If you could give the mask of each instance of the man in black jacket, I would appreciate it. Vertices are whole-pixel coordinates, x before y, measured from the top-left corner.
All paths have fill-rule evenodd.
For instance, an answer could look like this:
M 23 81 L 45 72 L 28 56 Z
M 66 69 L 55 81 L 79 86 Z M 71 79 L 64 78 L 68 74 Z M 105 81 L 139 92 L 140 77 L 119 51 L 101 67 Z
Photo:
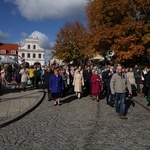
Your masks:
M 112 64 L 110 64 L 109 69 L 105 72 L 104 76 L 105 80 L 106 84 L 105 82 L 106 86 L 107 92 L 106 100 L 107 104 L 113 107 L 115 106 L 113 106 L 114 102 L 114 95 L 111 94 L 110 83 L 111 79 L 113 74 L 117 72 L 114 70 L 114 65 Z
M 47 88 L 48 96 L 48 100 L 50 101 L 52 99 L 51 92 L 49 88 L 49 84 L 50 78 L 53 73 L 53 72 L 50 67 L 47 67 L 45 72 L 44 73 L 45 87 Z
M 85 87 L 85 91 L 87 95 L 91 94 L 91 80 L 92 72 L 89 66 L 85 69 L 87 70 L 82 74 L 84 75 Z

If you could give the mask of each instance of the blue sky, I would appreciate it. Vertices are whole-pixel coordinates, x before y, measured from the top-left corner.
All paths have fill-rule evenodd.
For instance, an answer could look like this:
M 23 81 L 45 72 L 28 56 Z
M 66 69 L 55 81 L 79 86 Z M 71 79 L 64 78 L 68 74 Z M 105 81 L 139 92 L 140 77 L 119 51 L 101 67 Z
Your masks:
M 40 40 L 40 44 L 48 49 L 55 43 L 56 34 L 58 33 L 61 27 L 63 27 L 64 23 L 69 22 L 71 22 L 75 20 L 79 20 L 84 23 L 86 21 L 85 8 L 87 1 L 88 0 L 33 0 L 0 0 L 0 19 L 1 17 L 0 26 L 0 42 L 9 43 L 19 43 L 19 44 L 23 41 L 26 36 L 37 36 Z

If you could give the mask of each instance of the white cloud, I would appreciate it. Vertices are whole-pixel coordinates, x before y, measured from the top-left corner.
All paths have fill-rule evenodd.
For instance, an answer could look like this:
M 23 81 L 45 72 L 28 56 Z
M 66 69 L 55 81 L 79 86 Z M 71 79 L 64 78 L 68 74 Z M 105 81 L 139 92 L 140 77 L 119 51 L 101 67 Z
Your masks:
M 26 37 L 30 37 L 37 38 L 39 39 L 39 43 L 40 47 L 46 48 L 45 49 L 46 53 L 45 54 L 45 60 L 48 61 L 51 56 L 51 52 L 53 44 L 54 43 L 51 43 L 49 39 L 45 34 L 38 31 L 35 31 L 30 34 L 32 35 L 26 35 L 28 34 L 24 32 L 22 33 L 21 34 L 23 38 L 20 42 L 20 45 L 24 45 L 24 40 Z
M 21 15 L 30 20 L 41 20 L 49 18 L 56 19 L 58 18 L 71 17 L 79 16 L 80 17 L 85 15 L 84 10 L 85 12 L 85 8 L 87 1 L 88 0 L 5 0 L 6 2 L 10 2 L 14 3 L 17 7 L 19 12 L 21 13 Z
M 5 33 L 0 30 L 0 40 L 2 40 L 8 37 L 10 35 L 6 33 Z

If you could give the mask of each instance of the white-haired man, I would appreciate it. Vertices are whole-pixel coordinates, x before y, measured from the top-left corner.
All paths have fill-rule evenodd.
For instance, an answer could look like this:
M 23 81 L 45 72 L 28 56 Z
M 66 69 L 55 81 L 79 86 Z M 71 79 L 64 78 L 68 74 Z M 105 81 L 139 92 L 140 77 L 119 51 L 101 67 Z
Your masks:
M 127 92 L 126 89 L 128 88 L 130 94 L 132 94 L 131 91 L 131 85 L 128 80 L 126 75 L 122 73 L 122 66 L 117 66 L 116 73 L 114 74 L 113 75 L 111 79 L 110 85 L 111 89 L 111 92 L 114 96 L 115 94 L 115 107 L 117 115 L 122 119 L 127 119 L 127 117 L 125 115 L 125 108 L 126 92 Z M 120 100 L 120 105 L 119 103 Z

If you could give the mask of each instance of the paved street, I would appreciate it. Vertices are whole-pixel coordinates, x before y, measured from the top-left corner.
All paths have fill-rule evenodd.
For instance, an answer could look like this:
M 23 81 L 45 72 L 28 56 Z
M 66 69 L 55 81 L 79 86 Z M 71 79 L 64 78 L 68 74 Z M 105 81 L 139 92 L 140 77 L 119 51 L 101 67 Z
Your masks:
M 15 89 L 15 85 L 14 83 L 10 83 L 8 88 L 4 88 L 4 86 L 0 91 L 0 128 L 9 124 L 10 123 L 15 121 L 34 109 L 37 105 L 39 105 L 42 100 L 42 99 L 44 96 L 44 91 L 41 89 L 37 89 L 29 87 L 27 89 L 25 92 L 20 89 Z
M 80 99 L 75 99 L 74 95 L 72 95 L 62 99 L 63 105 L 61 106 L 53 106 L 53 101 L 47 101 L 47 94 L 42 104 L 29 114 L 20 120 L 0 129 L 0 150 L 122 150 L 150 150 L 149 136 L 150 138 L 150 113 L 148 107 L 142 107 L 146 105 L 146 101 L 142 98 L 138 97 L 134 99 L 141 104 L 141 105 L 128 100 L 127 103 L 128 109 L 127 114 L 128 120 L 122 120 L 116 116 L 114 109 L 106 104 L 105 100 L 101 100 L 99 103 L 90 99 L 90 97 L 84 97 Z

